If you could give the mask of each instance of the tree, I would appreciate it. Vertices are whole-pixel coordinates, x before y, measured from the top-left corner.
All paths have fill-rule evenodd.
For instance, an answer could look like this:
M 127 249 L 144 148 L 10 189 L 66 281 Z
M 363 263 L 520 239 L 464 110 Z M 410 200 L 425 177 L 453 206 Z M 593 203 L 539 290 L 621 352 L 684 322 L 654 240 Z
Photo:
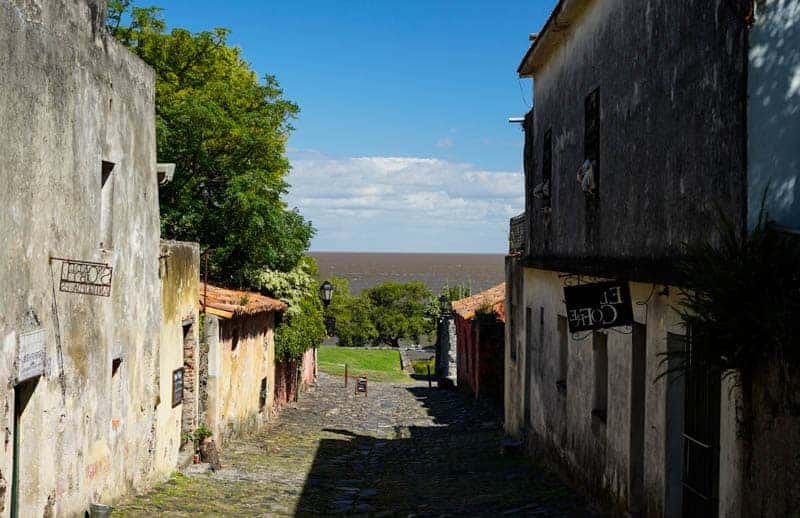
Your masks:
M 371 320 L 372 307 L 370 300 L 366 297 L 355 297 L 351 295 L 347 279 L 333 276 L 329 279 L 334 287 L 334 293 L 328 311 L 336 319 L 335 330 L 339 345 L 353 347 L 370 345 L 378 338 L 378 332 Z
M 433 330 L 434 322 L 427 313 L 427 307 L 432 295 L 422 282 L 417 281 L 408 283 L 386 282 L 366 290 L 365 295 L 370 301 L 371 309 L 370 313 L 372 322 L 378 333 L 377 341 L 398 348 L 400 339 L 407 338 L 418 340 L 420 336 Z
M 260 272 L 258 279 L 259 289 L 289 304 L 282 321 L 276 328 L 275 341 L 277 358 L 282 361 L 298 360 L 308 349 L 321 343 L 325 335 L 322 306 L 318 296 L 316 276 L 318 272 L 315 260 L 309 256 L 304 256 L 296 267 L 288 272 L 283 272 L 270 270 Z
M 258 278 L 264 269 L 288 271 L 296 266 L 307 249 L 314 230 L 295 209 L 290 211 L 281 198 L 289 188 L 284 178 L 290 167 L 284 154 L 287 137 L 292 128 L 289 122 L 298 112 L 297 105 L 285 99 L 275 77 L 268 75 L 260 82 L 248 63 L 241 58 L 241 49 L 227 45 L 228 30 L 219 28 L 194 34 L 184 29 L 175 29 L 168 33 L 159 8 L 135 8 L 129 0 L 111 0 L 108 4 L 107 26 L 110 32 L 154 69 L 156 74 L 156 115 L 158 156 L 161 161 L 177 163 L 174 179 L 160 190 L 162 235 L 169 238 L 198 241 L 209 247 L 209 278 L 226 285 L 252 288 L 258 285 Z

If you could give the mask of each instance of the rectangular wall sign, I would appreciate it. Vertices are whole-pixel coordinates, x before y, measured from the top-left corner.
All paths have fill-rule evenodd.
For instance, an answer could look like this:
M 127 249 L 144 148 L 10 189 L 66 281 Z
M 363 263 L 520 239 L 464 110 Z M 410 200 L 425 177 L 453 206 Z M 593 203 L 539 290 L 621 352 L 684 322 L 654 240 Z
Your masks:
M 45 359 L 45 330 L 37 330 L 30 332 L 21 334 L 18 341 L 17 362 L 17 371 L 16 382 L 20 383 L 35 377 L 40 376 L 44 373 Z
M 184 368 L 180 368 L 173 371 L 172 384 L 172 407 L 176 407 L 177 405 L 181 404 L 183 397 Z
M 63 260 L 62 265 L 59 290 L 64 292 L 110 297 L 113 269 L 108 264 L 83 261 Z
M 625 282 L 612 281 L 592 284 L 588 284 L 564 287 L 564 291 L 569 329 L 571 333 L 582 331 L 602 329 L 633 324 L 633 318 L 629 285 Z

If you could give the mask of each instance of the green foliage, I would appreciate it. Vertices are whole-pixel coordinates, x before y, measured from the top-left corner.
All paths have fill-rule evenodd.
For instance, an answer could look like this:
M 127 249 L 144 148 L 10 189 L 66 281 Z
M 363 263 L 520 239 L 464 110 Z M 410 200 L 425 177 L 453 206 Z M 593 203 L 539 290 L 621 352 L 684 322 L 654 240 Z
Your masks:
M 679 268 L 684 280 L 685 289 L 679 313 L 690 328 L 693 352 L 707 364 L 723 372 L 734 369 L 747 374 L 764 360 L 776 358 L 796 367 L 800 360 L 800 239 L 774 230 L 767 225 L 762 211 L 756 226 L 751 232 L 744 232 L 737 229 L 734 223 L 722 215 L 717 227 L 719 239 L 717 243 L 703 242 L 687 246 Z M 686 368 L 686 357 L 679 354 L 681 368 Z
M 372 307 L 369 299 L 365 297 L 355 297 L 351 295 L 348 282 L 346 279 L 333 276 L 328 280 L 334 285 L 334 292 L 328 311 L 336 319 L 335 332 L 339 345 L 347 347 L 357 347 L 369 345 L 378 338 L 378 332 L 371 320 Z
M 298 360 L 308 349 L 321 343 L 325 335 L 321 303 L 315 295 L 301 299 L 297 305 L 299 309 L 294 316 L 288 317 L 277 327 L 275 332 L 276 358 L 283 361 Z
M 213 432 L 203 424 L 202 424 L 192 432 L 184 432 L 181 437 L 182 442 L 195 442 L 193 443 L 198 444 L 205 438 L 213 436 Z
M 440 295 L 446 296 L 449 301 L 454 301 L 466 298 L 472 295 L 471 290 L 471 285 L 459 284 L 451 286 L 447 283 L 442 289 Z
M 282 321 L 275 329 L 276 358 L 287 361 L 299 359 L 306 350 L 321 343 L 325 335 L 322 306 L 318 296 L 315 276 L 317 272 L 316 260 L 309 256 L 304 256 L 295 268 L 288 272 L 269 270 L 261 270 L 255 278 L 259 289 L 289 304 Z
M 397 347 L 400 339 L 407 338 L 418 340 L 422 335 L 433 331 L 434 321 L 427 312 L 427 307 L 432 295 L 422 282 L 417 281 L 408 283 L 386 282 L 366 290 L 364 295 L 369 301 L 371 305 L 371 320 L 378 333 L 377 342 Z
M 487 323 L 493 323 L 497 321 L 497 313 L 495 312 L 494 305 L 489 301 L 483 301 L 480 305 L 475 311 L 475 318 L 478 322 Z
M 227 45 L 228 30 L 224 29 L 192 33 L 182 28 L 166 33 L 160 9 L 133 7 L 130 0 L 113 0 L 108 3 L 108 27 L 110 32 L 154 69 L 156 74 L 156 116 L 158 156 L 160 161 L 177 163 L 173 181 L 160 188 L 162 235 L 169 238 L 198 241 L 210 248 L 209 277 L 227 286 L 257 287 L 264 268 L 286 272 L 295 267 L 309 245 L 314 229 L 296 210 L 289 210 L 281 198 L 289 187 L 284 179 L 290 166 L 284 154 L 287 137 L 292 128 L 289 122 L 298 112 L 298 106 L 285 99 L 276 79 L 268 75 L 260 82 L 249 65 L 241 58 L 241 49 Z
M 287 272 L 265 269 L 260 270 L 254 277 L 257 289 L 270 294 L 273 297 L 281 300 L 290 305 L 285 315 L 292 319 L 300 310 L 300 301 L 306 298 L 317 297 L 317 264 L 312 256 L 303 256 L 295 267 Z

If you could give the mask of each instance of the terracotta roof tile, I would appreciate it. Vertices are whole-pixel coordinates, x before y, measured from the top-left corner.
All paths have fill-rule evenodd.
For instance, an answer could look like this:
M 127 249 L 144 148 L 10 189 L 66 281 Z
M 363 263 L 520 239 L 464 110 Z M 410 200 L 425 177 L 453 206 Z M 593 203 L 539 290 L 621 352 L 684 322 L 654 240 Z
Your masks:
M 207 307 L 236 316 L 249 315 L 272 311 L 284 311 L 288 306 L 284 302 L 253 292 L 234 290 L 208 285 L 206 290 L 205 282 L 200 284 L 200 303 L 202 308 L 204 301 Z
M 505 297 L 505 282 L 489 289 L 466 298 L 452 302 L 454 312 L 463 318 L 469 320 L 475 317 L 476 310 L 488 304 L 491 304 L 500 321 L 505 322 L 505 309 L 504 305 Z

